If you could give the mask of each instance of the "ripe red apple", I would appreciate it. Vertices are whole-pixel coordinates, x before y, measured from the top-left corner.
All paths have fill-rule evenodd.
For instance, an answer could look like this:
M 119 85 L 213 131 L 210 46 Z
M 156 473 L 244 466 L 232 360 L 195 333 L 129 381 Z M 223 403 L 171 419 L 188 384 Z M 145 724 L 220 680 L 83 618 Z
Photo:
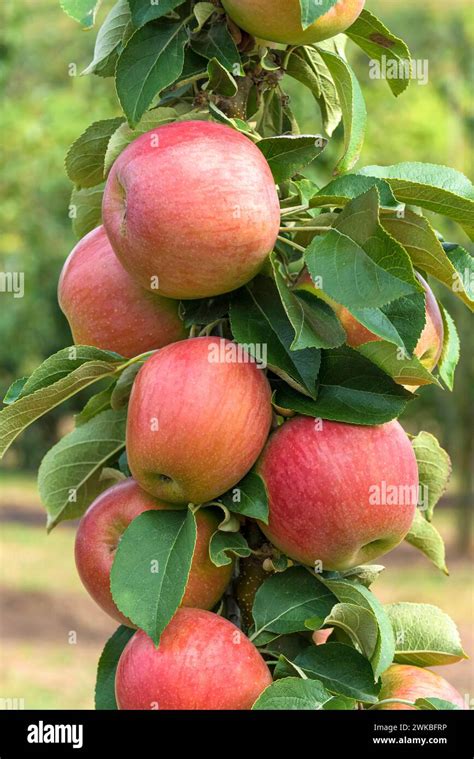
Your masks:
M 418 498 L 418 474 L 416 458 L 409 440 L 399 423 L 395 421 L 376 427 L 358 426 L 299 416 L 288 420 L 271 435 L 257 465 L 257 470 L 265 481 L 269 496 L 269 525 L 260 524 L 261 529 L 272 543 L 291 558 L 309 566 L 321 561 L 323 569 L 341 570 L 369 562 L 394 548 L 404 538 L 412 523 Z
M 125 625 L 134 626 L 117 608 L 110 592 L 110 575 L 115 552 L 122 535 L 132 520 L 144 511 L 169 509 L 174 507 L 157 500 L 141 489 L 133 479 L 129 478 L 112 487 L 100 495 L 91 505 L 82 518 L 76 534 L 75 555 L 77 569 L 84 586 L 97 604 L 110 616 Z M 197 531 L 196 546 L 186 589 L 181 606 L 210 609 L 218 602 L 232 576 L 233 564 L 217 568 L 209 558 L 209 542 L 220 521 L 211 509 L 201 509 L 196 513 Z
M 68 321 L 76 344 L 88 345 L 116 352 L 125 357 L 130 358 L 150 350 L 160 348 L 169 343 L 178 341 L 186 337 L 184 325 L 178 314 L 178 304 L 174 301 L 149 292 L 141 287 L 132 279 L 119 262 L 112 249 L 103 226 L 99 226 L 79 241 L 66 260 L 59 280 L 58 293 L 59 304 Z
M 432 371 L 436 367 L 443 348 L 444 330 L 441 312 L 434 294 L 426 281 L 417 273 L 417 277 L 425 290 L 426 312 L 426 322 L 415 349 L 414 354 L 428 371 Z M 305 269 L 299 279 L 295 289 L 307 290 L 326 301 L 334 310 L 346 332 L 348 345 L 354 348 L 368 342 L 378 341 L 382 339 L 370 331 L 363 325 L 344 307 L 315 287 L 307 270 Z
M 269 669 L 257 649 L 241 631 L 226 619 L 211 612 L 194 609 L 179 609 L 165 630 L 157 649 L 146 634 L 140 630 L 131 638 L 120 658 L 116 675 L 116 696 L 119 709 L 144 710 L 154 709 L 171 710 L 249 710 L 261 693 L 272 681 Z
M 268 435 L 272 418 L 270 386 L 264 374 L 241 347 L 230 341 L 215 337 L 198 337 L 167 346 L 149 359 L 137 375 L 130 398 L 127 425 L 127 447 L 129 467 L 134 477 L 145 490 L 165 501 L 175 503 L 204 503 L 220 495 L 238 482 L 251 468 L 261 451 Z
M 189 121 L 161 126 L 139 137 L 126 148 L 113 165 L 106 186 L 103 202 L 103 219 L 111 243 L 122 264 L 136 280 L 148 289 L 157 289 L 164 297 L 192 299 L 216 295 L 234 290 L 252 279 L 259 271 L 277 238 L 280 221 L 280 208 L 274 180 L 267 162 L 262 153 L 247 137 L 229 127 L 209 122 Z
M 382 676 L 382 688 L 379 695 L 379 701 L 397 698 L 413 702 L 418 698 L 429 697 L 434 697 L 455 703 L 462 709 L 466 708 L 463 699 L 459 693 L 449 682 L 439 675 L 427 669 L 415 666 L 394 664 L 388 668 Z M 414 710 L 415 707 L 399 703 L 389 703 L 377 708 L 387 710 Z
M 313 22 L 308 28 L 304 30 L 301 21 L 301 6 L 299 0 L 222 0 L 223 5 L 230 18 L 240 27 L 257 38 L 285 44 L 311 44 L 334 36 L 346 30 L 358 18 L 365 4 L 365 0 L 338 0 L 332 8 Z

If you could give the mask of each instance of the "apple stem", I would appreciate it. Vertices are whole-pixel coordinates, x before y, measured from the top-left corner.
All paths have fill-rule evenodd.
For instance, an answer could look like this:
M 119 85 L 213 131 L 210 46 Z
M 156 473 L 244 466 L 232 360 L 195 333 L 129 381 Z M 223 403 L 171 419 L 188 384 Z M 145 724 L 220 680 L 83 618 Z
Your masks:
M 306 250 L 306 249 L 293 241 L 279 235 L 277 238 L 279 241 L 289 245 L 291 247 L 305 254 Z
M 311 231 L 322 232 L 324 233 L 329 231 L 333 228 L 330 226 L 293 226 L 291 227 L 280 227 L 280 231 L 292 232 L 307 231 Z

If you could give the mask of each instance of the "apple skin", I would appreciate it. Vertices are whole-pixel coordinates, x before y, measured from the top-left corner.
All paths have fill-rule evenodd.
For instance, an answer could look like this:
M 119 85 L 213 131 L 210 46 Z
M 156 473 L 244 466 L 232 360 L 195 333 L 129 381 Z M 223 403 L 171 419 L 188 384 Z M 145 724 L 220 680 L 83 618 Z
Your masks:
M 116 674 L 116 697 L 119 709 L 138 710 L 158 709 L 163 710 L 248 710 L 266 687 L 272 683 L 270 671 L 257 649 L 239 629 L 226 619 L 211 612 L 194 609 L 179 609 L 163 633 L 158 649 L 141 629 L 131 638 L 121 655 Z
M 338 0 L 335 6 L 304 30 L 301 23 L 301 8 L 299 0 L 222 0 L 222 5 L 231 19 L 240 27 L 255 37 L 283 44 L 310 44 L 330 38 L 344 31 L 353 24 L 364 8 L 365 0 Z
M 227 126 L 203 121 L 190 121 L 161 126 L 137 138 L 123 151 L 114 164 L 107 181 L 103 202 L 103 219 L 111 243 L 122 264 L 141 285 L 150 290 L 157 282 L 160 295 L 178 299 L 193 299 L 213 296 L 234 290 L 251 280 L 258 272 L 275 243 L 280 225 L 280 208 L 274 180 L 269 165 L 260 150 L 246 137 Z
M 69 323 L 75 344 L 86 345 L 112 351 L 129 358 L 185 338 L 187 334 L 178 312 L 178 304 L 174 301 L 149 292 L 137 284 L 123 268 L 114 253 L 103 226 L 99 226 L 79 241 L 65 262 L 58 285 L 58 296 L 59 304 Z
M 271 435 L 257 465 L 257 471 L 265 482 L 269 496 L 269 525 L 260 524 L 260 528 L 273 544 L 292 559 L 311 566 L 320 560 L 325 570 L 342 570 L 367 563 L 388 552 L 403 540 L 413 521 L 418 495 L 418 472 L 416 458 L 409 440 L 401 425 L 395 421 L 380 426 L 368 427 L 325 421 L 319 430 L 313 418 L 297 416 L 286 422 Z M 409 492 L 402 491 L 397 505 L 371 503 L 371 486 L 382 486 L 383 481 L 388 486 L 412 486 Z
M 135 626 L 117 609 L 110 590 L 110 577 L 115 551 L 124 532 L 132 520 L 143 512 L 151 510 L 168 510 L 176 507 L 159 501 L 141 489 L 131 477 L 103 492 L 91 505 L 82 518 L 77 531 L 75 545 L 75 557 L 77 569 L 83 585 L 100 608 L 120 623 L 131 627 Z M 210 609 L 219 601 L 232 576 L 233 564 L 217 568 L 209 558 L 209 542 L 219 523 L 217 516 L 209 509 L 201 509 L 196 513 L 197 531 L 196 546 L 186 589 L 181 606 Z
M 382 675 L 382 688 L 379 695 L 379 700 L 399 698 L 413 702 L 422 697 L 434 697 L 455 703 L 462 709 L 466 708 L 464 700 L 457 690 L 444 678 L 430 670 L 415 666 L 394 664 L 387 669 Z M 405 704 L 391 703 L 377 707 L 377 710 L 415 710 L 415 708 Z
M 428 371 L 432 371 L 436 367 L 442 352 L 444 337 L 444 329 L 442 315 L 434 294 L 426 281 L 417 273 L 416 275 L 425 290 L 426 318 L 425 325 L 414 350 L 414 354 Z M 331 306 L 339 319 L 346 332 L 347 337 L 346 342 L 350 347 L 356 348 L 365 343 L 382 340 L 363 325 L 351 314 L 349 310 L 328 296 L 315 286 L 311 279 L 309 272 L 305 269 L 298 280 L 295 289 L 308 290 L 322 299 Z M 414 386 L 408 386 L 408 389 L 415 390 Z
M 262 370 L 254 362 L 213 360 L 211 351 L 236 348 L 235 343 L 218 337 L 197 337 L 168 346 L 149 358 L 137 375 L 130 398 L 127 423 L 127 446 L 128 462 L 132 475 L 145 490 L 164 501 L 175 503 L 203 503 L 216 498 L 238 482 L 250 469 L 258 457 L 267 439 L 272 419 L 270 386 Z

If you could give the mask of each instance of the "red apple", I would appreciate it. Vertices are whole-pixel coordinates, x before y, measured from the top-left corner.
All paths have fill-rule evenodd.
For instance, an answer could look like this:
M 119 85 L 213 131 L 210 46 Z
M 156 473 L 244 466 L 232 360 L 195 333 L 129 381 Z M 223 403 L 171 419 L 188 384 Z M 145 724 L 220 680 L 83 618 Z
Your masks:
M 430 670 L 415 666 L 394 664 L 388 668 L 382 676 L 382 688 L 379 695 L 379 701 L 398 698 L 412 702 L 419 698 L 427 697 L 433 697 L 454 703 L 462 709 L 466 708 L 463 699 L 457 690 L 445 679 Z M 378 707 L 379 709 L 390 710 L 414 710 L 415 707 L 399 703 L 391 703 Z
M 341 570 L 369 562 L 394 548 L 404 538 L 412 523 L 418 498 L 418 474 L 416 458 L 408 437 L 398 422 L 372 427 L 358 426 L 298 416 L 287 421 L 271 435 L 258 463 L 257 470 L 265 481 L 269 496 L 269 525 L 260 524 L 261 529 L 275 546 L 294 560 L 311 566 L 320 561 L 324 570 Z
M 133 627 L 129 620 L 117 609 L 110 590 L 110 575 L 115 552 L 122 535 L 132 520 L 144 511 L 153 510 L 166 510 L 174 507 L 157 500 L 141 489 L 133 479 L 129 478 L 102 493 L 91 505 L 82 518 L 76 535 L 75 550 L 76 565 L 83 584 L 96 603 L 109 615 L 121 623 Z M 195 550 L 187 585 L 181 606 L 186 606 L 210 609 L 218 602 L 231 578 L 233 569 L 233 564 L 217 568 L 209 558 L 209 540 L 218 527 L 219 520 L 211 509 L 201 509 L 196 513 L 197 529 L 197 537 Z
M 106 186 L 103 203 L 103 219 L 111 244 L 123 265 L 135 279 L 148 289 L 158 289 L 163 296 L 182 299 L 195 299 L 232 291 L 252 279 L 260 269 L 277 238 L 280 221 L 280 208 L 274 180 L 267 162 L 260 150 L 246 137 L 229 127 L 209 122 L 188 121 L 161 126 L 139 137 L 126 148 L 113 165 Z
M 58 293 L 59 304 L 68 321 L 76 344 L 88 345 L 116 352 L 127 358 L 158 348 L 186 337 L 184 325 L 178 314 L 178 304 L 174 301 L 149 292 L 141 287 L 132 279 L 119 262 L 112 249 L 103 226 L 99 226 L 81 239 L 70 254 L 64 265 L 59 282 Z
M 270 387 L 265 375 L 242 349 L 234 343 L 217 337 L 199 337 L 167 346 L 149 359 L 137 375 L 130 398 L 127 426 L 127 447 L 129 467 L 134 477 L 145 490 L 165 501 L 175 503 L 202 503 L 216 498 L 238 482 L 251 468 L 263 448 L 270 429 L 272 416 Z
M 119 661 L 116 676 L 116 696 L 119 709 L 144 710 L 154 709 L 171 710 L 249 710 L 261 693 L 272 681 L 269 669 L 257 649 L 241 631 L 226 619 L 211 612 L 194 609 L 179 609 L 165 630 L 157 649 L 146 634 L 140 630 L 134 635 L 125 648 Z
M 222 0 L 222 4 L 230 17 L 237 25 L 255 37 L 279 43 L 295 45 L 300 44 L 308 45 L 334 36 L 346 30 L 358 18 L 365 4 L 365 0 L 338 0 L 332 8 L 313 22 L 307 29 L 303 29 L 301 21 L 301 9 L 300 0 Z
M 417 277 L 425 289 L 426 313 L 426 322 L 414 351 L 415 355 L 429 372 L 436 367 L 443 348 L 444 332 L 443 321 L 440 309 L 433 293 L 426 281 L 417 273 Z M 346 332 L 347 337 L 346 342 L 349 346 L 356 348 L 367 342 L 378 341 L 382 339 L 370 331 L 353 316 L 349 310 L 316 288 L 310 277 L 309 272 L 305 269 L 299 279 L 296 288 L 309 291 L 326 301 L 334 310 Z

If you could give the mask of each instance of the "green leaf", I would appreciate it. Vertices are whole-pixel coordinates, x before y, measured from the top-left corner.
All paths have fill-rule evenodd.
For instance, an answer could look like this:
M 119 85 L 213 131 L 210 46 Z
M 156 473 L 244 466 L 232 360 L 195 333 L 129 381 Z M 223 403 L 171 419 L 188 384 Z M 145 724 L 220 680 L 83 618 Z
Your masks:
M 320 17 L 328 12 L 332 7 L 336 5 L 337 0 L 300 0 L 301 12 L 301 22 L 304 30 L 311 25 Z
M 126 529 L 120 541 L 111 570 L 111 589 L 113 598 L 119 610 L 129 619 L 148 634 L 157 646 L 162 633 L 180 605 L 186 589 L 196 541 L 196 519 L 190 508 L 181 510 L 147 511 L 135 518 Z
M 191 47 L 196 53 L 209 60 L 215 59 L 234 76 L 238 76 L 241 72 L 241 61 L 239 52 L 225 22 L 213 24 L 210 29 L 191 38 Z
M 320 108 L 324 129 L 330 137 L 342 119 L 342 111 L 336 86 L 327 66 L 322 59 L 315 48 L 308 46 L 300 46 L 293 50 L 289 56 L 286 68 L 287 74 L 307 87 L 312 93 Z
M 404 538 L 408 543 L 419 550 L 439 569 L 446 574 L 449 574 L 446 566 L 445 555 L 445 548 L 443 540 L 441 536 L 432 523 L 428 522 L 417 508 L 410 530 Z
M 421 207 L 433 212 L 453 219 L 459 223 L 472 238 L 474 234 L 474 188 L 471 182 L 461 173 L 453 169 L 439 165 L 414 162 L 408 162 L 389 166 L 368 166 L 356 172 L 363 175 L 384 178 L 389 182 L 395 195 L 399 201 Z
M 438 711 L 453 710 L 460 710 L 461 706 L 460 708 L 458 705 L 448 701 L 434 697 L 425 697 L 421 698 L 418 698 L 414 703 L 417 708 L 421 710 L 434 710 Z
M 211 91 L 227 97 L 234 97 L 238 91 L 238 87 L 237 83 L 232 75 L 225 66 L 223 66 L 217 58 L 213 58 L 208 62 L 207 70 L 209 79 L 208 88 Z
M 193 12 L 198 22 L 198 26 L 192 31 L 199 32 L 209 19 L 216 10 L 216 6 L 210 2 L 196 2 L 193 8 Z
M 285 634 L 307 630 L 306 620 L 317 617 L 322 622 L 336 602 L 335 596 L 313 575 L 307 570 L 301 567 L 292 567 L 284 572 L 274 574 L 264 581 L 257 591 L 252 611 L 255 623 L 255 631 L 252 638 L 256 638 L 263 632 Z
M 332 695 L 325 689 L 321 682 L 314 680 L 304 680 L 293 676 L 275 681 L 264 690 L 253 706 L 252 710 L 318 710 L 323 709 L 325 705 L 333 699 Z
M 380 203 L 382 207 L 395 208 L 399 205 L 393 194 L 390 186 L 386 180 L 354 174 L 348 174 L 337 178 L 326 185 L 313 195 L 310 202 L 310 207 L 318 207 L 324 205 L 344 207 L 348 201 L 354 199 L 376 187 L 380 198 Z
M 451 248 L 447 254 L 456 271 L 456 274 L 453 279 L 452 290 L 456 293 L 461 294 L 465 292 L 470 301 L 468 304 L 472 311 L 474 302 L 474 257 L 466 250 L 461 246 L 457 245 L 455 248 Z
M 78 189 L 93 187 L 104 181 L 104 159 L 110 139 L 125 119 L 119 117 L 95 122 L 89 126 L 81 136 L 73 143 L 68 152 L 65 163 L 68 177 L 75 184 Z
M 442 352 L 438 364 L 438 371 L 441 378 L 449 390 L 453 391 L 455 370 L 457 366 L 460 356 L 460 342 L 455 323 L 450 315 L 444 307 L 440 305 L 441 312 L 443 320 L 444 336 Z
M 276 184 L 285 182 L 311 163 L 327 145 L 327 140 L 320 135 L 281 135 L 260 140 L 257 145 L 267 160 L 272 171 Z
M 102 200 L 105 184 L 100 185 L 92 188 L 78 190 L 74 188 L 71 195 L 69 210 L 69 215 L 72 220 L 73 231 L 77 238 L 81 238 L 101 224 L 102 214 Z
M 76 427 L 78 427 L 87 422 L 95 416 L 103 411 L 111 408 L 111 397 L 116 383 L 112 381 L 106 388 L 91 397 L 81 411 L 75 415 L 74 419 Z
M 17 400 L 21 393 L 24 387 L 28 380 L 28 377 L 23 377 L 15 380 L 10 386 L 7 391 L 3 400 L 4 405 L 9 405 L 13 403 Z
M 82 73 L 82 75 L 99 72 L 109 59 L 115 54 L 116 56 L 124 39 L 131 28 L 130 22 L 131 18 L 130 9 L 128 0 L 118 0 L 110 11 L 98 32 L 95 44 L 93 59 L 89 65 Z
M 383 341 L 372 341 L 359 346 L 356 350 L 376 365 L 383 371 L 395 380 L 398 384 L 418 386 L 422 386 L 430 384 L 435 384 L 441 388 L 441 385 L 431 372 L 426 369 L 418 358 L 414 356 L 407 357 L 405 351 L 391 343 Z
M 316 349 L 309 349 L 294 351 L 290 348 L 294 339 L 294 331 L 281 302 L 275 283 L 269 277 L 259 276 L 248 286 L 238 292 L 231 303 L 230 318 L 233 336 L 239 343 L 250 346 L 255 345 L 265 345 L 267 352 L 266 362 L 269 368 L 296 389 L 312 397 L 316 395 L 316 380 L 320 364 L 320 351 Z
M 166 15 L 179 6 L 183 4 L 184 0 L 160 0 L 152 2 L 149 0 L 128 0 L 131 10 L 133 23 L 136 28 L 140 28 L 152 20 L 158 19 Z
M 125 360 L 116 354 L 94 348 L 79 346 L 63 349 L 44 361 L 23 385 L 16 401 L 0 412 L 0 457 L 2 457 L 16 437 L 28 426 L 46 413 L 91 384 L 115 373 Z
M 209 552 L 210 558 L 214 565 L 219 567 L 228 565 L 232 563 L 232 558 L 229 554 L 243 558 L 249 557 L 252 552 L 246 540 L 242 534 L 238 532 L 224 532 L 219 530 L 214 533 L 211 539 L 209 547 Z
M 145 362 L 145 360 L 140 361 L 136 361 L 125 368 L 118 378 L 112 390 L 112 393 L 110 399 L 110 406 L 115 410 L 119 410 L 127 405 L 136 376 Z
M 328 627 L 338 627 L 346 633 L 357 648 L 367 659 L 371 659 L 376 649 L 379 634 L 379 630 L 376 618 L 372 611 L 357 604 L 344 603 L 340 603 L 335 605 L 328 616 L 324 621 L 324 625 Z
M 377 628 L 377 638 L 374 646 L 374 627 L 371 619 L 366 614 L 363 618 L 365 626 L 360 635 L 364 649 L 369 650 L 373 647 L 373 651 L 370 656 L 370 661 L 376 681 L 392 662 L 395 650 L 395 642 L 391 622 L 384 607 L 377 599 L 369 589 L 359 583 L 344 579 L 321 578 L 322 582 L 337 598 L 341 604 L 359 607 L 369 611 L 375 620 Z
M 95 691 L 95 710 L 118 710 L 115 695 L 115 678 L 117 666 L 121 655 L 130 638 L 134 635 L 135 630 L 121 625 L 108 640 L 101 654 L 98 664 Z
M 474 311 L 474 296 L 469 291 L 469 277 L 460 276 L 454 263 L 448 256 L 428 220 L 406 208 L 403 217 L 386 216 L 382 217 L 382 224 L 385 230 L 404 247 L 416 268 L 436 278 L 459 297 L 470 309 Z
M 107 483 L 100 479 L 101 469 L 125 447 L 126 411 L 118 412 L 106 410 L 74 430 L 63 438 L 51 448 L 41 462 L 38 474 L 38 486 L 40 497 L 48 512 L 47 528 L 50 532 L 59 522 L 81 516 L 92 500 L 107 487 Z
M 390 32 L 380 20 L 366 9 L 363 9 L 360 15 L 352 25 L 346 31 L 347 36 L 361 48 L 371 59 L 370 66 L 375 67 L 374 61 L 380 61 L 388 59 L 395 62 L 403 71 L 407 71 L 407 75 L 403 77 L 388 78 L 387 83 L 395 96 L 401 94 L 408 86 L 410 82 L 411 62 L 410 52 L 405 42 Z
M 430 666 L 436 666 L 458 662 L 468 657 L 463 650 L 457 627 L 451 618 L 438 607 L 428 604 L 403 602 L 386 605 L 386 610 L 394 631 L 396 647 L 394 661 L 397 663 L 423 667 Z
M 151 23 L 136 31 L 129 40 L 119 58 L 116 73 L 116 86 L 119 99 L 131 127 L 138 123 L 153 100 L 164 89 L 175 82 L 182 73 L 184 62 L 184 50 L 187 40 L 186 19 L 182 19 L 177 22 L 163 21 L 158 25 Z
M 99 6 L 100 0 L 60 0 L 60 5 L 67 15 L 79 23 L 85 28 L 90 28 L 94 25 L 95 21 L 96 12 Z
M 446 490 L 451 473 L 451 463 L 449 455 L 439 444 L 438 440 L 430 433 L 422 431 L 411 441 L 417 461 L 419 476 L 420 490 L 423 495 L 423 502 L 418 505 L 423 508 L 423 514 L 428 521 L 432 519 L 434 508 Z
M 115 160 L 126 147 L 134 140 L 143 134 L 148 132 L 161 125 L 175 121 L 177 117 L 177 113 L 174 108 L 165 107 L 161 107 L 146 112 L 143 116 L 138 124 L 132 130 L 127 123 L 121 124 L 112 135 L 108 143 L 104 159 L 104 173 L 107 175 Z
M 322 353 L 316 401 L 307 397 L 286 386 L 278 387 L 275 404 L 280 408 L 289 409 L 308 416 L 355 424 L 368 425 L 382 424 L 398 417 L 413 398 L 413 394 L 401 387 L 371 362 L 347 346 Z
M 235 486 L 227 493 L 220 497 L 220 500 L 229 511 L 263 521 L 266 525 L 268 522 L 268 498 L 264 482 L 260 476 L 255 472 L 251 471 Z
M 369 661 L 360 653 L 350 646 L 335 642 L 330 642 L 323 645 L 309 648 L 297 656 L 294 663 L 310 678 L 320 681 L 330 692 L 351 698 L 366 703 L 376 703 L 381 686 L 374 682 L 374 674 Z
M 358 81 L 348 63 L 336 54 L 318 47 L 318 52 L 327 66 L 333 78 L 341 106 L 344 129 L 344 153 L 336 166 L 335 173 L 341 174 L 350 170 L 358 161 L 363 145 L 367 120 L 367 113 L 364 98 Z

